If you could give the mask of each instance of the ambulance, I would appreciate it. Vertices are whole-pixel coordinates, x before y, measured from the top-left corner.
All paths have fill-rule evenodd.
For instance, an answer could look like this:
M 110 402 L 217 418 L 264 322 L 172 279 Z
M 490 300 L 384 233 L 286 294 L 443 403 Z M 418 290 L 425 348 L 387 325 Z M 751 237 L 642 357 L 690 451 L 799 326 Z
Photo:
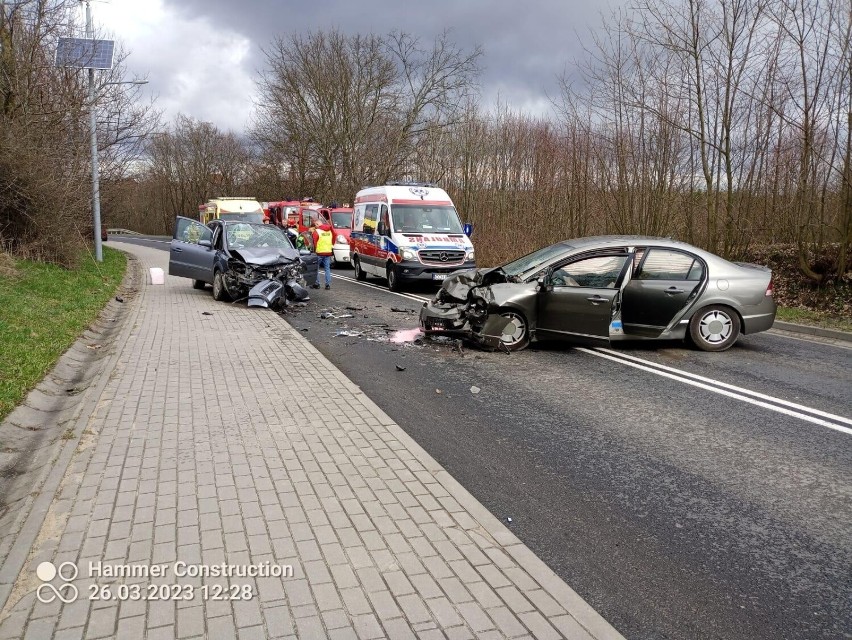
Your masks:
M 391 290 L 398 292 L 406 282 L 421 281 L 441 282 L 449 273 L 457 270 L 475 268 L 474 248 L 469 237 L 472 230 L 470 225 L 463 225 L 448 194 L 431 183 L 411 182 L 391 182 L 384 185 L 365 188 L 356 194 L 350 244 L 350 256 L 357 280 L 364 281 L 368 274 L 386 279 Z

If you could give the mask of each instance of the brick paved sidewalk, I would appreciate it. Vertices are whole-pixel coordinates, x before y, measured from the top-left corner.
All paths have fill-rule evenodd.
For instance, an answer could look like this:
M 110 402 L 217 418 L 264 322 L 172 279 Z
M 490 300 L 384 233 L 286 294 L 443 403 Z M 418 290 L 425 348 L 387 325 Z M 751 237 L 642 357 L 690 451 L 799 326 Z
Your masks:
M 209 291 L 193 291 L 188 280 L 168 277 L 165 286 L 144 285 L 117 346 L 119 357 L 66 471 L 35 541 L 29 556 L 0 615 L 0 638 L 287 638 L 620 638 L 619 634 L 478 503 L 385 414 L 297 332 L 272 312 L 213 302 Z M 292 577 L 177 577 L 175 562 L 191 565 L 291 566 Z M 39 592 L 48 604 L 38 601 L 36 567 L 44 561 L 74 563 L 80 573 L 70 584 L 78 589 L 77 601 L 65 604 L 53 593 L 72 599 L 61 578 L 74 572 L 69 564 Z M 114 565 L 166 565 L 163 577 L 95 577 L 89 564 L 100 562 L 103 571 Z M 125 244 L 145 267 L 166 265 L 169 253 Z M 310 405 L 317 401 L 327 409 L 316 413 Z M 180 585 L 163 591 L 155 585 Z

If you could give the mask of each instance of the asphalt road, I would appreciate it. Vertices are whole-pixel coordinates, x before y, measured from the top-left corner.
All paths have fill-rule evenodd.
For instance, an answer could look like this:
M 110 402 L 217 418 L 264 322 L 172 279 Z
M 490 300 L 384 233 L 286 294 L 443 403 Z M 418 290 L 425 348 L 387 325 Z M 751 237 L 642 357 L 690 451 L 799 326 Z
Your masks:
M 336 270 L 332 291 L 314 291 L 308 307 L 281 314 L 387 412 L 480 501 L 505 523 L 572 587 L 628 638 L 852 638 L 852 343 L 808 340 L 772 332 L 742 337 L 730 352 L 706 354 L 677 343 L 634 344 L 605 351 L 545 344 L 514 354 L 486 353 L 431 340 L 394 344 L 394 330 L 416 329 L 419 300 L 435 292 L 431 287 L 414 289 L 405 297 L 354 282 L 350 270 Z M 354 317 L 321 319 L 322 311 Z

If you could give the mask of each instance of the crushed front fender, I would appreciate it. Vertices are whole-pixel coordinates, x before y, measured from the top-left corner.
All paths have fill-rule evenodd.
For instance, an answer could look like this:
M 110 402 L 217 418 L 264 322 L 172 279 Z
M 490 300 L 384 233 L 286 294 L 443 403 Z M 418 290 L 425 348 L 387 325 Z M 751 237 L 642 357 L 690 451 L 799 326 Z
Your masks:
M 480 313 L 475 313 L 468 304 L 429 301 L 425 303 L 420 312 L 420 325 L 425 335 L 444 335 L 460 337 L 482 347 L 493 349 L 499 348 L 504 330 L 510 323 L 511 319 L 495 314 L 484 315 Z

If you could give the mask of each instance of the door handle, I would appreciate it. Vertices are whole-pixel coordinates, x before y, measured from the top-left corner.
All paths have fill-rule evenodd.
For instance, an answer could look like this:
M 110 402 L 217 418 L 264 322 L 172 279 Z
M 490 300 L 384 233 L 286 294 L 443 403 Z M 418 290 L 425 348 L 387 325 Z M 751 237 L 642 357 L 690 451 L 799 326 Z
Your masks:
M 602 303 L 607 302 L 607 299 L 598 295 L 594 295 L 596 296 L 587 297 L 587 301 L 588 300 L 594 304 L 598 304 Z
M 180 247 L 173 247 L 171 251 L 179 253 L 183 251 Z
M 677 294 L 684 293 L 684 290 L 673 286 L 665 290 L 666 295 L 673 295 Z

